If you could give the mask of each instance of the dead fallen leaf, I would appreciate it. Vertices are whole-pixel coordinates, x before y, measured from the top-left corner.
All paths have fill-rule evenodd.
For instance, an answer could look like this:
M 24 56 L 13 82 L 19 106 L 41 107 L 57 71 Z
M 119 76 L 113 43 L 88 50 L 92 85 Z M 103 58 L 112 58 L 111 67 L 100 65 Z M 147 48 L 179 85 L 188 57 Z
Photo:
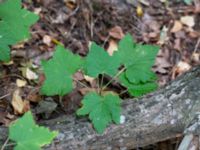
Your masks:
M 182 23 L 181 22 L 176 20 L 174 23 L 173 28 L 172 26 L 171 32 L 174 33 L 180 31 L 183 27 Z
M 154 71 L 160 73 L 160 74 L 164 74 L 168 73 L 169 69 L 171 66 L 171 64 L 167 61 L 165 57 L 157 57 L 155 63 L 155 67 L 153 69 Z
M 144 5 L 149 6 L 150 5 L 149 0 L 140 0 L 139 2 L 143 4 Z M 133 1 L 134 0 L 132 0 L 132 1 Z
M 107 50 L 108 53 L 111 57 L 115 51 L 117 51 L 118 48 L 117 43 L 115 40 L 111 39 L 109 42 L 109 46 Z
M 24 87 L 27 83 L 25 80 L 17 79 L 16 82 L 17 86 L 20 87 Z
M 159 33 L 157 32 L 150 32 L 148 35 L 149 38 L 158 38 L 159 37 Z
M 84 76 L 82 72 L 79 71 L 75 73 L 73 77 L 77 80 L 80 81 L 84 80 Z
M 114 27 L 111 29 L 110 29 L 109 33 L 110 37 L 120 40 L 121 39 L 125 36 L 124 35 L 123 31 L 120 26 L 116 26 Z
M 51 37 L 49 35 L 45 35 L 43 38 L 43 43 L 44 43 L 49 46 L 51 45 L 51 41 L 52 41 Z
M 181 17 L 180 21 L 185 25 L 191 28 L 195 25 L 194 16 L 184 16 L 182 17 Z
M 195 62 L 199 62 L 200 60 L 200 54 L 196 52 L 192 54 L 192 60 Z
M 42 99 L 42 98 L 39 94 L 39 88 L 35 88 L 33 89 L 28 93 L 27 98 L 28 101 L 36 103 L 41 101 Z
M 162 45 L 167 41 L 169 40 L 169 37 L 167 36 L 168 30 L 169 29 L 165 26 L 164 26 L 161 31 L 160 33 L 160 37 L 158 42 L 157 43 L 161 45 Z
M 26 76 L 25 77 L 30 80 L 33 80 L 38 79 L 38 75 L 30 69 L 28 68 L 26 68 L 26 75 L 25 73 Z
M 85 95 L 89 92 L 95 92 L 95 89 L 93 88 L 82 88 L 78 90 L 80 91 L 79 92 L 83 95 Z
M 179 52 L 181 49 L 181 42 L 180 38 L 178 38 L 174 40 L 174 49 L 178 50 Z
M 136 13 L 138 17 L 142 17 L 144 13 L 143 14 L 143 9 L 141 5 L 138 5 L 136 11 Z
M 191 65 L 186 62 L 182 61 L 181 61 L 173 68 L 172 73 L 172 79 L 174 79 L 178 76 L 189 70 L 191 67 Z
M 16 89 L 13 94 L 12 100 L 11 104 L 12 104 L 14 111 L 15 114 L 19 114 L 19 115 L 23 114 L 29 110 L 30 110 L 30 106 L 29 101 L 23 100 L 22 99 L 20 95 L 20 89 Z
M 41 13 L 42 9 L 43 8 L 35 8 L 34 11 L 35 14 L 39 15 Z
M 76 0 L 64 0 L 65 3 L 68 8 L 73 10 L 74 8 L 75 10 L 77 3 L 76 5 Z
M 8 113 L 7 114 L 3 120 L 4 124 L 5 127 L 9 127 L 9 126 L 12 122 L 12 121 L 16 120 L 16 116 L 12 114 Z
M 190 30 L 189 35 L 191 38 L 196 38 L 200 37 L 200 33 L 197 31 L 191 31 Z
M 165 3 L 168 1 L 166 0 L 160 0 L 160 2 Z
M 14 64 L 13 60 L 8 61 L 10 62 L 4 62 L 3 65 L 8 66 L 13 65 Z
M 84 76 L 85 80 L 89 82 L 90 84 L 91 85 L 92 85 L 94 80 L 95 80 L 95 78 L 85 75 Z

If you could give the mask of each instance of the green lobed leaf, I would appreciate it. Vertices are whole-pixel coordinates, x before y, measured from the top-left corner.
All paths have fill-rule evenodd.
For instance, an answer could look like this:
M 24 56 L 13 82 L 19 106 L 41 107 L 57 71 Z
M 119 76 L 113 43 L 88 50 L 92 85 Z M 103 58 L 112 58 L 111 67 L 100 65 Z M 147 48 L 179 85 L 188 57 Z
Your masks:
M 102 48 L 96 44 L 94 43 L 91 44 L 90 50 L 86 58 L 86 64 L 85 66 L 86 74 L 92 77 L 96 77 L 100 74 L 105 74 L 103 73 L 110 75 L 110 76 L 114 76 L 117 72 L 120 65 L 119 57 L 118 57 L 117 53 L 114 53 L 113 56 L 109 56 L 109 54 Z
M 77 111 L 77 115 L 85 115 L 89 114 L 89 117 L 98 133 L 103 133 L 107 125 L 113 121 L 117 124 L 121 123 L 120 122 L 120 120 L 121 106 L 120 108 L 121 101 L 119 97 L 118 96 L 111 93 L 101 96 L 94 92 L 91 92 L 87 94 L 82 101 L 83 106 Z
M 35 14 L 30 12 L 25 9 L 22 9 L 21 2 L 21 0 L 6 0 L 5 2 L 1 3 L 0 4 L 0 60 L 5 61 L 9 61 L 10 57 L 10 50 L 9 46 L 12 45 L 16 44 L 16 43 L 26 39 L 29 38 L 30 35 L 29 30 L 30 26 L 34 24 L 38 19 L 39 17 Z
M 46 79 L 43 84 L 41 89 L 41 93 L 46 95 L 49 96 L 56 95 L 60 95 L 62 96 L 70 92 L 73 88 L 72 82 L 72 78 L 73 74 L 81 68 L 84 63 L 80 56 L 76 55 L 75 55 L 68 50 L 66 50 L 63 46 L 59 45 L 58 47 L 57 45 L 55 52 L 53 56 L 53 58 L 48 61 L 43 61 L 42 63 L 42 67 L 43 67 Z
M 153 82 L 148 82 L 146 83 L 142 83 L 130 86 L 128 89 L 128 92 L 132 95 L 136 97 L 138 97 L 153 91 L 157 89 L 158 86 L 157 83 Z
M 17 145 L 15 146 L 14 150 L 40 150 L 42 146 L 47 145 L 45 144 L 50 144 L 53 139 L 58 135 L 58 132 L 52 131 L 54 132 L 50 132 L 48 128 L 43 127 L 36 125 L 33 119 L 33 117 L 30 111 L 23 116 L 23 117 L 19 119 L 13 124 L 9 127 L 9 139 L 10 139 L 16 142 Z
M 123 86 L 127 87 L 128 91 L 129 94 L 136 97 L 141 96 L 147 93 L 154 91 L 156 89 L 157 89 L 158 86 L 156 82 L 155 81 L 156 77 L 155 79 L 155 76 L 150 79 L 152 80 L 147 81 L 149 82 L 135 84 L 130 82 L 129 81 L 127 78 L 125 73 L 122 73 L 119 77 L 119 79 Z
M 119 43 L 118 50 L 118 51 L 120 58 L 122 64 L 125 64 L 126 68 L 127 67 L 132 64 L 133 58 L 135 57 L 134 54 L 134 50 L 136 46 L 136 42 L 135 42 L 130 34 L 126 34 L 120 41 Z
M 149 81 L 155 74 L 151 71 L 151 67 L 153 66 L 156 56 L 158 52 L 159 48 L 158 46 L 146 45 L 136 44 L 132 38 L 133 37 L 129 34 L 128 34 L 120 41 L 119 46 L 119 54 L 121 62 L 126 68 L 126 76 L 130 82 L 137 84 L 141 82 L 144 82 L 142 83 Z
M 136 84 L 140 83 L 140 82 L 144 83 L 149 81 L 150 79 L 155 77 L 155 73 L 150 69 L 145 67 L 134 66 L 130 66 L 125 72 L 127 79 L 128 77 L 129 82 Z

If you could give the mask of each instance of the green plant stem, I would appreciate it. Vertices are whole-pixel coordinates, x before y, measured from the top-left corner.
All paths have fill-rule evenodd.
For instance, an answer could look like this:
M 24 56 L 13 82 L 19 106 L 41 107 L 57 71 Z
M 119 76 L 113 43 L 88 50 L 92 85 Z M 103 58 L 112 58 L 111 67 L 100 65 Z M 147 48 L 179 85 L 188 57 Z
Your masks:
M 59 96 L 59 103 L 62 108 L 64 108 L 63 101 L 62 103 L 63 96 Z
M 124 90 L 123 91 L 119 93 L 119 96 L 129 91 L 128 90 L 128 89 Z
M 102 91 L 106 89 L 115 79 L 116 81 L 116 79 L 120 74 L 124 72 L 126 68 L 125 67 L 123 68 L 110 80 L 102 89 Z
M 86 88 L 89 88 L 87 85 L 75 79 L 73 79 L 73 80 Z
M 100 93 L 100 83 L 98 82 L 100 82 L 98 77 L 97 79 L 97 93 Z
M 100 94 L 101 94 L 103 87 L 104 74 L 102 74 L 102 76 L 100 84 Z

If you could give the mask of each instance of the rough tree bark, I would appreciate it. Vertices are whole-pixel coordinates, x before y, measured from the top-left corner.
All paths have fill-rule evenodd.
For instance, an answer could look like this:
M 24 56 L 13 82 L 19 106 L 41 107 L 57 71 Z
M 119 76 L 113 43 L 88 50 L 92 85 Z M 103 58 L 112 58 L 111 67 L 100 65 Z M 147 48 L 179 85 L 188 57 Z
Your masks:
M 185 131 L 186 127 L 193 125 L 189 132 L 196 132 L 193 134 L 199 134 L 200 130 L 196 131 L 197 126 L 194 127 L 193 123 L 195 119 L 199 115 L 200 109 L 200 66 L 195 68 L 194 68 L 189 72 L 179 77 L 168 85 L 153 93 L 147 95 L 138 99 L 132 99 L 124 101 L 122 105 L 123 109 L 122 115 L 124 115 L 126 119 L 124 124 L 118 125 L 112 125 L 106 129 L 105 133 L 101 135 L 96 134 L 91 124 L 88 120 L 82 118 L 78 118 L 74 115 L 70 116 L 63 116 L 53 120 L 42 122 L 42 124 L 47 126 L 54 130 L 58 130 L 60 133 L 57 139 L 55 139 L 54 143 L 47 148 L 49 150 L 56 150 L 54 149 L 62 150 L 66 149 L 70 150 L 79 149 L 85 150 L 90 149 L 98 150 L 99 149 L 130 149 L 154 143 L 175 137 L 179 134 L 181 134 Z M 1 135 L 0 138 L 1 143 L 6 140 L 7 133 L 7 129 L 1 127 L 0 130 Z

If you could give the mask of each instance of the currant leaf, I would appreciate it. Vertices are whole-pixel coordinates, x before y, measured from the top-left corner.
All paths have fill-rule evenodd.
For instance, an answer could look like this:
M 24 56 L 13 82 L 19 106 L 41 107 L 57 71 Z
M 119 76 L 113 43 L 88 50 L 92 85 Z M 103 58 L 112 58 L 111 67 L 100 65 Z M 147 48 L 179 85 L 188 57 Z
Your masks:
M 126 76 L 130 82 L 137 84 L 141 82 L 143 82 L 143 83 L 148 81 L 154 76 L 155 76 L 153 72 L 151 71 L 151 67 L 153 66 L 155 59 L 156 56 L 158 52 L 159 48 L 158 46 L 146 45 L 136 44 L 130 34 L 128 34 L 120 41 L 119 46 L 119 54 L 121 62 L 125 66 L 126 70 Z
M 91 44 L 90 50 L 86 58 L 86 64 L 85 66 L 86 74 L 92 77 L 96 77 L 100 74 L 107 74 L 111 76 L 114 76 L 117 72 L 120 65 L 120 61 L 118 56 L 115 52 L 113 55 L 114 56 L 109 56 L 109 54 L 102 48 L 96 44 L 94 43 Z
M 9 46 L 17 43 L 30 37 L 29 29 L 31 25 L 32 25 L 37 21 L 39 17 L 37 15 L 26 10 L 21 8 L 21 0 L 6 0 L 5 2 L 1 3 L 0 4 L 0 60 L 5 61 L 9 61 L 10 57 L 10 50 Z
M 9 139 L 10 139 L 16 142 L 16 146 L 15 146 L 14 150 L 28 150 L 26 149 L 33 150 L 40 150 L 42 146 L 47 145 L 45 144 L 50 144 L 51 142 L 58 134 L 56 131 L 50 132 L 48 128 L 43 127 L 36 125 L 33 119 L 31 112 L 27 112 L 23 117 L 19 119 L 13 124 L 9 127 Z
M 121 108 L 120 106 L 121 102 L 120 98 L 116 95 L 110 93 L 106 95 L 102 96 L 101 96 L 94 92 L 91 92 L 87 94 L 82 101 L 83 106 L 77 111 L 77 115 L 85 115 L 89 114 L 89 117 L 98 133 L 103 133 L 107 125 L 113 121 L 117 124 L 121 123 L 120 122 L 120 118 Z
M 48 61 L 43 61 L 42 64 L 44 71 L 46 79 L 43 84 L 41 89 L 41 93 L 46 95 L 49 96 L 58 95 L 62 96 L 70 92 L 73 88 L 72 82 L 72 78 L 73 74 L 81 68 L 84 63 L 84 62 L 80 56 L 76 55 L 75 55 L 68 50 L 67 50 L 62 46 L 60 45 L 56 47 L 56 50 L 54 54 L 52 59 Z
M 125 72 L 127 79 L 128 77 L 129 82 L 131 82 L 135 84 L 137 84 L 141 82 L 143 83 L 148 82 L 151 78 L 155 78 L 156 75 L 155 74 L 151 69 L 147 68 L 147 69 L 144 67 L 134 66 L 130 66 Z
M 127 87 L 128 91 L 129 94 L 136 97 L 141 96 L 147 93 L 154 91 L 156 89 L 157 89 L 158 86 L 156 82 L 155 81 L 156 77 L 154 76 L 152 76 L 151 80 L 147 81 L 149 82 L 139 83 L 135 84 L 130 82 L 126 76 L 125 72 L 124 74 L 123 72 L 119 77 L 119 79 L 122 85 L 126 87 Z

